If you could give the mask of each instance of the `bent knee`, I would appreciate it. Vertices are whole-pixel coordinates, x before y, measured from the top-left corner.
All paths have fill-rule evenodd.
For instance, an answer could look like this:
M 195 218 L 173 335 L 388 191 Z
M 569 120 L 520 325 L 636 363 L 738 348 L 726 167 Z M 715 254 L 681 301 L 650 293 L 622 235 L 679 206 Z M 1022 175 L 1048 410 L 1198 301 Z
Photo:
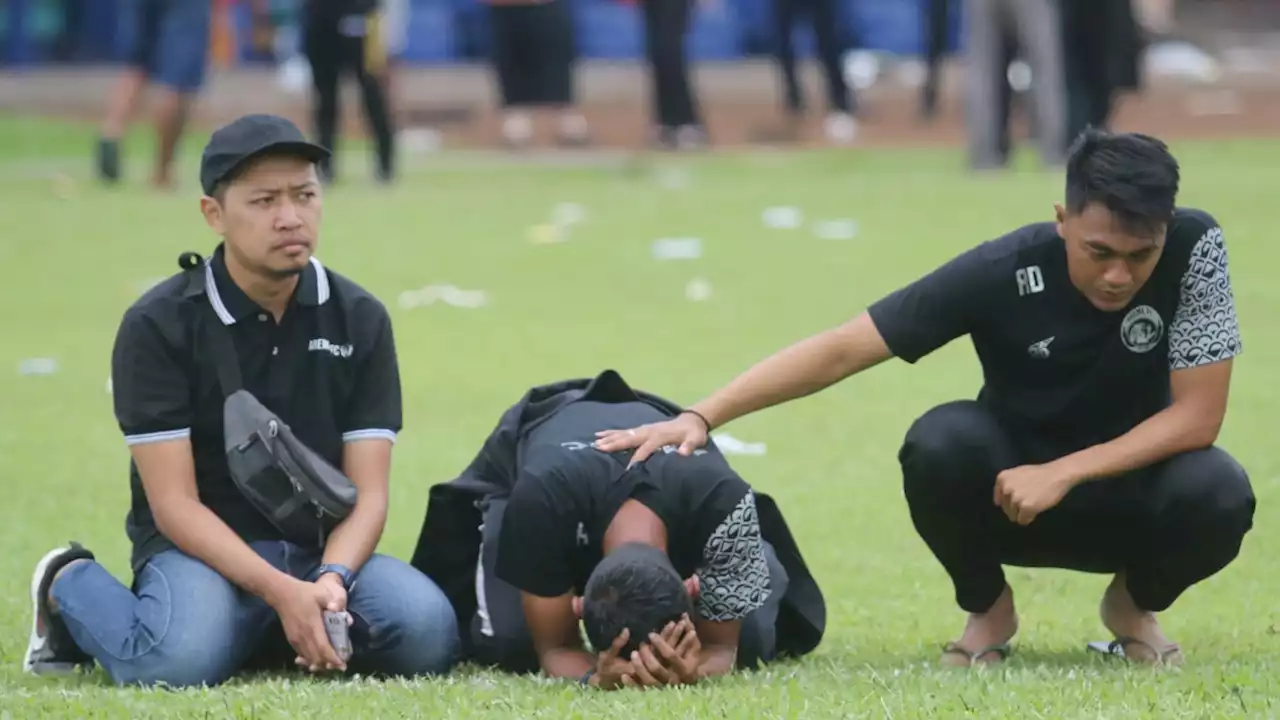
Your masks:
M 232 677 L 237 669 L 235 655 L 223 646 L 201 647 L 191 644 L 162 643 L 147 654 L 131 662 L 116 664 L 108 670 L 116 685 L 145 687 L 160 686 L 176 689 L 199 687 L 211 687 L 224 683 Z
M 1256 500 L 1247 471 L 1229 454 L 1220 448 L 1215 446 L 1183 454 L 1170 460 L 1163 480 L 1169 484 L 1171 491 L 1171 502 L 1180 509 L 1204 518 L 1206 522 L 1216 526 L 1238 529 L 1242 532 L 1251 528 L 1256 505 Z
M 973 401 L 956 401 L 934 407 L 915 420 L 907 431 L 899 457 L 903 462 L 932 463 L 942 463 L 950 461 L 956 454 L 972 448 L 990 445 L 1001 431 L 989 411 Z
M 359 582 L 373 581 L 379 585 L 374 594 L 353 600 L 351 612 L 367 624 L 369 636 L 369 649 L 373 654 L 385 657 L 386 667 L 380 669 L 388 674 L 410 676 L 448 672 L 459 659 L 461 643 L 456 613 L 441 589 L 416 569 L 389 559 L 401 567 L 385 568 L 374 577 L 367 578 L 362 570 Z

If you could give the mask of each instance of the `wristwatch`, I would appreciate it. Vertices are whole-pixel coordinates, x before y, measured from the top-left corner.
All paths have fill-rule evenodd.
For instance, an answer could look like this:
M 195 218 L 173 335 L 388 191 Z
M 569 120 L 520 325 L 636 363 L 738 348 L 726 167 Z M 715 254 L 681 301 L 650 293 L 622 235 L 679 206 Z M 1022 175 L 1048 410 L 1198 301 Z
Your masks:
M 345 566 L 338 564 L 326 564 L 321 565 L 318 569 L 316 576 L 317 580 L 325 574 L 332 573 L 338 576 L 344 588 L 349 591 L 354 584 L 355 577 L 353 572 Z

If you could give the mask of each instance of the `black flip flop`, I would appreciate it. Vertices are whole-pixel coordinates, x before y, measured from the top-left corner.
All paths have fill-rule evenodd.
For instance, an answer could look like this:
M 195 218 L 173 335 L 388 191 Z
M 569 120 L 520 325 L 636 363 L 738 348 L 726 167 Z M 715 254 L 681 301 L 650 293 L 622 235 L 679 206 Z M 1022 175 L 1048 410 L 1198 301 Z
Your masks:
M 1156 660 L 1153 665 L 1164 665 L 1171 656 L 1181 652 L 1179 644 L 1174 643 L 1162 649 L 1157 648 L 1148 643 L 1137 638 L 1122 636 L 1109 641 L 1097 641 L 1088 643 L 1087 648 L 1106 656 L 1129 660 L 1125 647 L 1132 644 L 1136 644 L 1150 649 Z
M 1012 646 L 1008 643 L 997 644 L 984 647 L 976 651 L 971 651 L 962 647 L 955 642 L 948 642 L 943 649 L 943 654 L 957 654 L 969 658 L 969 667 L 978 664 L 990 664 L 980 662 L 979 659 L 989 653 L 997 653 L 1000 657 L 1000 661 L 1007 660 L 1012 653 Z

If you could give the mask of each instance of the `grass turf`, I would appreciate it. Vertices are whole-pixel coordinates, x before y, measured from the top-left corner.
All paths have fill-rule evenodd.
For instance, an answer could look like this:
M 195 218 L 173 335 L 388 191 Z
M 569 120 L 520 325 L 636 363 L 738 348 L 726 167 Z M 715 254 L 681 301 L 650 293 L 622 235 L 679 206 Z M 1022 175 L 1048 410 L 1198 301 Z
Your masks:
M 976 393 L 981 375 L 967 340 L 954 343 L 913 367 L 895 361 L 811 398 L 740 420 L 725 430 L 744 441 L 768 443 L 766 456 L 732 458 L 744 478 L 776 496 L 826 594 L 830 618 L 825 641 L 813 656 L 694 688 L 652 693 L 587 694 L 565 683 L 509 678 L 464 667 L 444 679 L 417 682 L 319 681 L 297 676 L 241 679 L 214 690 L 174 692 L 113 689 L 100 672 L 78 680 L 35 679 L 19 672 L 29 622 L 27 584 L 32 564 L 46 548 L 73 538 L 86 543 L 118 577 L 127 572 L 127 459 L 106 390 L 111 345 L 120 315 L 149 279 L 172 273 L 180 250 L 209 250 L 216 241 L 198 216 L 193 166 L 199 143 L 188 146 L 184 192 L 161 198 L 142 189 L 149 156 L 134 154 L 129 185 L 108 191 L 88 182 L 89 130 L 39 121 L 0 121 L 0 203 L 6 223 L 0 249 L 5 340 L 0 350 L 0 455 L 8 500 L 0 509 L 0 717 L 143 717 L 590 717 L 622 712 L 665 717 L 1275 717 L 1280 696 L 1275 523 L 1280 470 L 1272 449 L 1277 392 L 1271 388 L 1280 349 L 1273 327 L 1280 296 L 1268 270 L 1278 258 L 1268 204 L 1280 179 L 1280 142 L 1246 141 L 1177 145 L 1185 176 L 1181 202 L 1214 212 L 1225 228 L 1246 350 L 1237 365 L 1231 409 L 1220 442 L 1250 470 L 1260 502 L 1255 525 L 1236 564 L 1188 593 L 1161 620 L 1187 652 L 1188 667 L 1163 673 L 1127 668 L 1085 652 L 1086 641 L 1106 638 L 1095 611 L 1107 578 L 1050 570 L 1008 569 L 1023 621 L 1015 656 L 1002 668 L 972 672 L 937 669 L 938 648 L 962 628 L 947 578 L 912 530 L 901 495 L 895 452 L 909 421 L 935 403 Z M 363 155 L 346 160 L 350 180 L 329 192 L 319 257 L 385 299 L 393 314 L 403 375 L 406 428 L 395 455 L 391 517 L 380 551 L 405 558 L 413 549 L 429 485 L 452 478 L 465 466 L 501 412 L 530 385 L 615 367 L 633 384 L 690 403 L 767 353 L 857 312 L 876 298 L 971 245 L 1022 223 L 1047 218 L 1060 194 L 1061 176 L 1028 171 L 985 177 L 964 176 L 952 151 L 867 151 L 802 154 L 752 154 L 600 167 L 485 165 L 468 160 L 417 160 L 398 187 L 381 191 L 366 185 Z M 859 234 L 851 240 L 821 240 L 806 230 L 766 229 L 760 213 L 773 205 L 798 205 L 810 219 L 853 218 Z M 398 293 L 438 282 L 489 292 L 487 307 L 398 307 Z M 582 204 L 587 216 L 563 244 L 532 244 L 528 232 L 565 201 Z M 701 237 L 705 254 L 697 260 L 657 262 L 649 254 L 654 238 Z M 58 359 L 54 375 L 19 375 L 19 362 L 32 356 Z M 710 299 L 686 300 L 685 285 L 697 277 L 710 282 Z

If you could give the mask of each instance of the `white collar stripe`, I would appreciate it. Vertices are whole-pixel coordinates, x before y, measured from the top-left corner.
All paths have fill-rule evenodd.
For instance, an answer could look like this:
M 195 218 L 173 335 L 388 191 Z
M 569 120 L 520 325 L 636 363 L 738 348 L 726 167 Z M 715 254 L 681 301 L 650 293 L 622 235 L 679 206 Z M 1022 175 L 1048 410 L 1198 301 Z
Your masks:
M 206 283 L 206 294 L 212 307 L 217 315 L 224 325 L 231 325 L 237 321 L 228 310 L 220 296 L 216 283 L 211 263 L 210 261 L 206 261 L 205 265 Z
M 317 305 L 322 305 L 329 299 L 330 293 L 330 287 L 328 278 L 325 269 L 321 263 L 316 257 L 312 256 L 310 260 L 316 274 Z

